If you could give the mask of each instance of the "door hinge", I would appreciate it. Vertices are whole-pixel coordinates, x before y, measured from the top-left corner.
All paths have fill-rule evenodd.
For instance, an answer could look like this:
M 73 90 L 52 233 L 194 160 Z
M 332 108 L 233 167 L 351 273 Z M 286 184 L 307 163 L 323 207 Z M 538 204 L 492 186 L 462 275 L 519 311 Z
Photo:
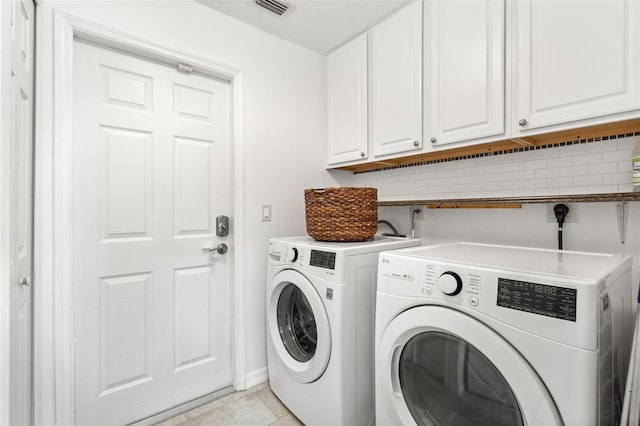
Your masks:
M 178 72 L 180 72 L 186 74 L 190 74 L 193 72 L 193 68 L 191 65 L 180 63 L 178 63 L 177 68 Z

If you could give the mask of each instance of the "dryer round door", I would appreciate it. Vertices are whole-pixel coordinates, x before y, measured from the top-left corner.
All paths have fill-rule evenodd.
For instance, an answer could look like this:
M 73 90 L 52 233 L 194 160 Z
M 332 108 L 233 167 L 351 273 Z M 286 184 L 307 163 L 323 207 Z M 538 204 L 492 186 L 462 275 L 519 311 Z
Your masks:
M 376 379 L 380 380 L 381 398 L 385 410 L 397 424 L 442 425 L 550 425 L 561 425 L 562 421 L 556 406 L 538 375 L 517 350 L 490 328 L 474 318 L 455 310 L 439 306 L 421 306 L 404 311 L 392 321 L 384 332 L 379 343 L 376 364 Z
M 292 270 L 284 270 L 275 275 L 271 284 L 272 290 L 269 297 L 267 317 L 269 334 L 276 352 L 290 375 L 300 382 L 307 383 L 315 381 L 324 373 L 329 361 L 331 350 L 331 338 L 328 317 L 321 299 L 312 283 L 302 273 Z

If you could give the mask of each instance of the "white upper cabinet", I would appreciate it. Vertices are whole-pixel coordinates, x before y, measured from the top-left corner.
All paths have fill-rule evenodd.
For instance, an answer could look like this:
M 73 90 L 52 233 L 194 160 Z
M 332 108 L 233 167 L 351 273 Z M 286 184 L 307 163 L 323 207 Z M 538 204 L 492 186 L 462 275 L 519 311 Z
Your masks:
M 371 141 L 374 157 L 421 150 L 422 144 L 422 1 L 415 1 L 373 28 L 369 33 L 371 71 L 370 75 L 371 103 L 370 119 Z
M 559 125 L 570 123 L 567 127 L 582 125 L 576 121 L 616 114 L 640 108 L 640 69 L 639 14 L 640 4 L 637 0 L 571 1 L 539 1 L 521 0 L 514 3 L 516 14 L 515 53 L 517 75 L 513 130 L 514 135 L 543 132 L 557 129 Z
M 367 122 L 368 101 L 367 90 L 367 35 L 363 34 L 327 56 L 327 113 L 328 161 L 329 165 L 367 159 L 368 155 Z
M 463 141 L 505 135 L 505 1 L 487 0 L 439 1 L 425 2 L 425 118 L 425 146 L 438 146 Z

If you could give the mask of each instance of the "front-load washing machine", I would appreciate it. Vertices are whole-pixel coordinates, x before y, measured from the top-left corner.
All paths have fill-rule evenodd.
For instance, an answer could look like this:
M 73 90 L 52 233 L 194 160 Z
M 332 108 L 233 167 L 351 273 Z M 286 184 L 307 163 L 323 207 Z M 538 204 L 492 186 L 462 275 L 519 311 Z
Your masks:
M 557 425 L 618 425 L 629 355 L 632 325 L 631 257 L 627 256 L 463 243 L 454 243 L 380 253 L 376 313 L 376 420 L 379 425 Z
M 374 421 L 374 369 L 373 362 L 374 340 L 374 302 L 379 251 L 396 249 L 420 245 L 420 240 L 376 236 L 370 241 L 337 243 L 316 241 L 308 237 L 272 239 L 269 244 L 266 300 L 268 369 L 271 389 L 286 406 L 306 425 L 368 425 Z

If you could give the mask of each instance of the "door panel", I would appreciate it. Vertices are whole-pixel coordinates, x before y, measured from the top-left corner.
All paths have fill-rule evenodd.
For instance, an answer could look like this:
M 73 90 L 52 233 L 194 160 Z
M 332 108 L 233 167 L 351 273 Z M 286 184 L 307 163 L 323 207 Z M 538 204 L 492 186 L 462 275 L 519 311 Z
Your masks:
M 214 331 L 215 309 L 213 295 L 210 290 L 212 286 L 210 280 L 213 271 L 211 266 L 205 266 L 175 271 L 175 303 L 176 309 L 174 317 L 174 327 L 176 335 L 174 350 L 175 354 L 175 370 L 190 368 L 214 359 L 216 355 L 214 347 L 218 342 L 214 342 L 215 335 Z
M 175 138 L 175 162 L 174 166 L 175 174 L 175 227 L 177 236 L 194 235 L 213 236 L 214 232 L 212 197 L 209 181 L 211 177 L 211 165 L 214 161 L 213 155 L 214 147 L 210 141 L 180 138 Z
M 429 58 L 427 84 L 430 89 L 427 99 L 430 106 L 426 112 L 425 137 L 437 146 L 449 143 L 502 134 L 504 130 L 504 51 L 505 38 L 504 1 L 456 1 L 452 2 L 431 2 L 425 6 L 425 29 L 429 43 L 425 51 Z
M 152 217 L 151 192 L 152 183 L 151 168 L 153 135 L 148 132 L 141 132 L 137 130 L 100 127 L 101 159 L 100 169 L 101 173 L 101 204 L 104 208 L 102 219 L 103 238 L 138 238 L 151 236 Z
M 10 282 L 5 284 L 10 285 L 10 329 L 9 378 L 10 400 L 9 419 L 11 424 L 31 424 L 32 412 L 32 287 L 31 279 L 33 266 L 33 210 L 32 206 L 33 192 L 32 176 L 33 150 L 33 63 L 34 5 L 31 0 L 13 0 L 11 22 L 12 43 L 11 50 L 11 100 L 10 183 L 10 206 L 9 210 L 10 222 Z
M 370 128 L 374 157 L 422 149 L 422 2 L 418 1 L 410 4 L 375 27 L 369 32 L 371 77 L 371 101 Z
M 72 200 L 74 256 L 73 260 L 76 415 L 77 424 L 122 424 L 136 421 L 227 386 L 231 384 L 230 355 L 230 328 L 228 255 L 210 257 L 204 246 L 223 242 L 214 235 L 215 216 L 229 213 L 229 84 L 199 75 L 178 73 L 173 67 L 86 42 L 74 42 L 74 120 Z
M 573 1 L 539 2 L 526 0 L 518 2 L 516 7 L 517 73 L 517 99 L 515 120 L 520 121 L 514 129 L 524 133 L 531 130 L 640 108 L 640 85 L 637 77 L 640 71 L 640 33 L 638 29 L 640 22 L 640 9 L 638 2 L 627 0 L 605 1 Z
M 99 333 L 101 337 L 99 351 L 101 384 L 100 389 L 101 394 L 109 393 L 147 381 L 151 379 L 150 357 L 152 349 L 149 337 L 152 325 L 151 306 L 153 277 L 151 273 L 145 273 L 118 277 L 107 277 L 100 279 L 100 302 L 99 311 L 101 316 Z

